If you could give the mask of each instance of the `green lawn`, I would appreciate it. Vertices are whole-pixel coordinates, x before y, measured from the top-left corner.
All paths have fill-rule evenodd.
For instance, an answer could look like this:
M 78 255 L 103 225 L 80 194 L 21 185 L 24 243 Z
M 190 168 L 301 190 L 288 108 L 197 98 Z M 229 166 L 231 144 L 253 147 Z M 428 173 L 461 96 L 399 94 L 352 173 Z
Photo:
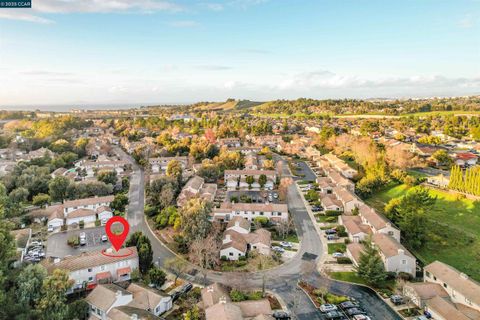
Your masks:
M 431 225 L 428 232 L 429 240 L 423 248 L 414 252 L 420 260 L 426 264 L 436 260 L 444 262 L 468 274 L 473 278 L 480 281 L 480 231 L 480 202 L 460 198 L 455 195 L 441 190 L 430 189 L 430 193 L 437 197 L 437 202 L 430 214 Z M 408 187 L 404 185 L 392 185 L 368 199 L 365 201 L 380 212 L 383 212 L 384 205 L 391 199 L 403 195 L 407 192 Z
M 346 245 L 343 243 L 329 243 L 328 246 L 328 254 L 332 254 L 336 252 L 342 252 L 342 253 L 346 252 Z
M 332 279 L 355 283 L 366 285 L 366 284 L 365 280 L 360 277 L 355 273 L 357 272 L 332 272 L 328 274 Z

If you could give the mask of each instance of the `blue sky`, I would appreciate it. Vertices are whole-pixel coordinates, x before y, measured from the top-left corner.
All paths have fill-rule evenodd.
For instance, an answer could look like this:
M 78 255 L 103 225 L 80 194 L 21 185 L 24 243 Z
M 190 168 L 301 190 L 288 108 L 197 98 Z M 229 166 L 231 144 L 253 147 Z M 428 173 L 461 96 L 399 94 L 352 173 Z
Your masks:
M 413 1 L 313 0 L 227 0 L 223 1 L 151 0 L 32 0 L 32 9 L 0 9 L 0 106 L 62 104 L 66 105 L 162 103 L 223 100 L 229 97 L 256 100 L 305 97 L 320 98 L 422 97 L 480 94 L 480 0 L 467 1 L 417 0 Z

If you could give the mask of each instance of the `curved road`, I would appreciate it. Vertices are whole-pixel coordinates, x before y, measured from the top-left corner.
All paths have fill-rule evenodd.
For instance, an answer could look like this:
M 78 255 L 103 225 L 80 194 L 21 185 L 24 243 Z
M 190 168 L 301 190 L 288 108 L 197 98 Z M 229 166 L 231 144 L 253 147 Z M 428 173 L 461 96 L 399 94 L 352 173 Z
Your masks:
M 266 289 L 279 295 L 293 314 L 299 319 L 305 320 L 322 319 L 320 314 L 308 298 L 296 285 L 299 280 L 303 279 L 316 286 L 325 286 L 333 293 L 351 296 L 360 301 L 369 314 L 373 315 L 373 319 L 392 320 L 397 320 L 401 318 L 382 300 L 371 290 L 363 287 L 331 280 L 320 275 L 317 271 L 315 266 L 320 257 L 324 254 L 321 239 L 315 229 L 296 187 L 293 185 L 289 188 L 287 197 L 289 210 L 294 220 L 298 235 L 301 242 L 301 248 L 294 257 L 278 267 L 262 272 L 251 273 L 241 272 L 223 272 L 207 271 L 205 280 L 210 283 L 217 282 L 249 290 L 260 289 L 265 278 Z M 158 240 L 148 227 L 144 219 L 144 172 L 135 162 L 132 158 L 120 149 L 116 148 L 119 154 L 125 159 L 131 162 L 134 171 L 130 180 L 129 203 L 127 216 L 132 232 L 141 231 L 148 236 L 151 241 L 154 254 L 154 261 L 162 262 L 175 255 Z M 190 281 L 204 284 L 204 277 L 199 267 L 193 267 L 196 271 L 185 277 Z M 284 174 L 290 175 L 287 165 L 283 165 Z

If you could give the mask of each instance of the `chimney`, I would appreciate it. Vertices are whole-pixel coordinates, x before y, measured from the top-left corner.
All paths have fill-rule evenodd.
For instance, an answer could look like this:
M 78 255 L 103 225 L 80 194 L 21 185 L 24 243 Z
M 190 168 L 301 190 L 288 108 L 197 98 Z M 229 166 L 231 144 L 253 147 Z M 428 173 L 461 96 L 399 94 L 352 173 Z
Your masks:
M 214 290 L 212 286 L 208 286 L 210 287 L 207 287 L 207 292 L 213 292 Z
M 231 242 L 231 237 L 228 233 L 226 236 L 225 234 L 225 239 L 223 241 L 224 244 L 227 243 Z
M 240 225 L 238 220 L 235 221 L 235 226 L 238 227 L 240 226 L 238 225 Z
M 403 249 L 398 249 L 398 255 L 404 255 L 404 253 L 405 253 Z

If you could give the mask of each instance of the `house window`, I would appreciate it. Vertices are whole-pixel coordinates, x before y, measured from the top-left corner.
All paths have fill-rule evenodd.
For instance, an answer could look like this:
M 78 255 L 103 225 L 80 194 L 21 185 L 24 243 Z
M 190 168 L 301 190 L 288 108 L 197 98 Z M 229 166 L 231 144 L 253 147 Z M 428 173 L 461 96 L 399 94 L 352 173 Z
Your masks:
M 264 212 L 260 212 L 260 215 L 263 216 L 264 214 Z
M 404 265 L 408 262 L 406 260 L 402 260 L 402 264 Z
M 101 267 L 100 265 L 100 270 L 103 271 L 105 270 L 105 266 L 103 264 Z
M 93 280 L 93 277 L 89 277 L 88 280 L 90 282 L 94 281 Z
M 92 268 L 88 268 L 88 272 L 92 272 Z
M 472 304 L 471 301 L 467 298 L 465 298 L 465 300 L 466 304 L 471 305 Z
M 437 279 L 435 275 L 433 278 L 436 282 Z
M 446 288 L 449 286 L 445 283 L 443 283 L 443 286 Z
M 233 256 L 233 253 L 231 252 L 230 251 L 229 256 Z

